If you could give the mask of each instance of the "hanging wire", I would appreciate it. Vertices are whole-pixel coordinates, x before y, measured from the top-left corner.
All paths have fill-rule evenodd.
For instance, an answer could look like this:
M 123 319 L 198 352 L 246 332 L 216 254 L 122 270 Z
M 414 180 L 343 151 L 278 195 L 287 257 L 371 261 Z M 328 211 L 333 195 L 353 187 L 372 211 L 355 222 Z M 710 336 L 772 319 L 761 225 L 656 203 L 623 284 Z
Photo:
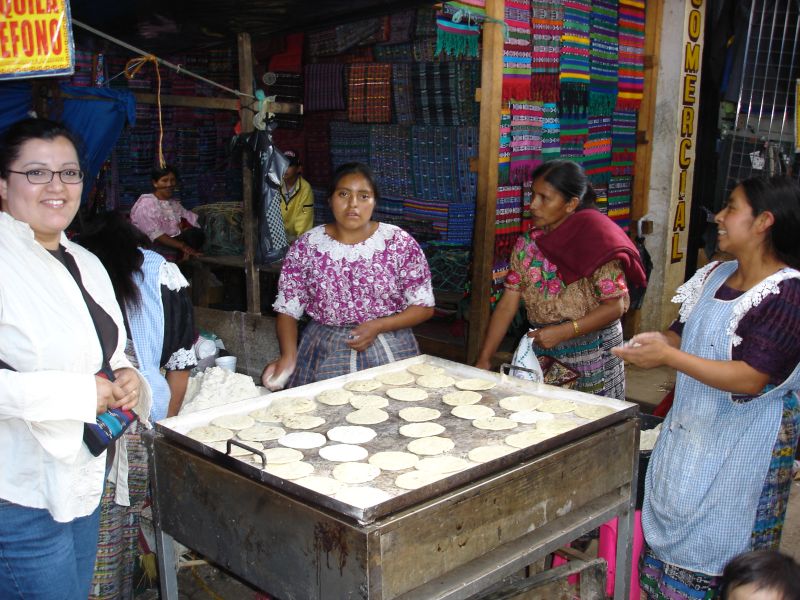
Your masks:
M 166 163 L 163 152 L 163 125 L 161 101 L 161 80 L 158 62 L 158 58 L 154 55 L 150 54 L 142 57 L 130 60 L 126 64 L 124 73 L 128 79 L 133 79 L 138 73 L 144 65 L 151 61 L 154 65 L 157 79 L 157 106 L 159 125 L 158 154 L 159 167 L 162 169 L 166 168 Z
M 177 72 L 204 82 L 210 85 L 221 89 L 238 97 L 255 98 L 254 96 L 225 86 L 204 77 L 186 69 L 181 66 L 157 57 L 143 50 L 111 36 L 73 18 L 71 23 L 94 34 L 142 56 L 143 57 L 152 57 L 156 62 Z

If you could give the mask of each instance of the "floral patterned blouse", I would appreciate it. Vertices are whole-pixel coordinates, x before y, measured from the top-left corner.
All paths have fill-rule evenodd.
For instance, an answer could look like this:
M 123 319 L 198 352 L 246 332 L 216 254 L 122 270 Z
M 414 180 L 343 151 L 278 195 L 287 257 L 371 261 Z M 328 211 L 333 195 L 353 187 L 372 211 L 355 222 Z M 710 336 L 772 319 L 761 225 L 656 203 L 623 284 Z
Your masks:
M 298 319 L 305 313 L 321 324 L 338 326 L 351 325 L 399 313 L 412 305 L 432 307 L 434 303 L 430 270 L 423 252 L 415 240 L 405 231 L 394 225 L 379 223 L 378 228 L 366 241 L 352 245 L 340 243 L 327 234 L 323 225 L 314 228 L 299 237 L 291 246 L 283 262 L 274 310 Z
M 598 306 L 601 301 L 624 296 L 626 311 L 629 305 L 628 288 L 620 262 L 615 260 L 603 265 L 595 271 L 592 277 L 580 279 L 569 285 L 565 285 L 558 271 L 558 266 L 549 261 L 542 253 L 536 243 L 536 239 L 542 235 L 544 231 L 533 229 L 518 238 L 512 251 L 509 271 L 504 284 L 506 289 L 521 292 L 524 301 L 529 322 L 537 324 L 546 324 L 581 318 Z
M 198 215 L 184 208 L 178 200 L 161 200 L 153 194 L 142 194 L 133 206 L 130 214 L 131 222 L 152 241 L 164 234 L 174 237 L 181 233 L 180 224 L 181 218 L 185 219 L 194 227 L 198 227 Z

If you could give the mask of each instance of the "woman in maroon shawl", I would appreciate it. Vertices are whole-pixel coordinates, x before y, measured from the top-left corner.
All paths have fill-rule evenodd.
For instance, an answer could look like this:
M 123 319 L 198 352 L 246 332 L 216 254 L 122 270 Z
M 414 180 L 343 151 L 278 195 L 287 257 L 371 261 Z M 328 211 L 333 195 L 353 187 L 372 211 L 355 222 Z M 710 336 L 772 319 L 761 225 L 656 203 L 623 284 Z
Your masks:
M 533 198 L 531 206 L 534 227 L 518 239 L 513 249 L 504 293 L 491 318 L 476 366 L 488 369 L 493 356 L 523 300 L 531 329 L 522 339 L 514 357 L 514 365 L 529 366 L 533 356 L 550 356 L 560 361 L 579 374 L 576 388 L 589 393 L 625 399 L 623 363 L 609 351 L 623 342 L 620 319 L 629 307 L 629 286 L 645 287 L 646 279 L 639 252 L 623 230 L 594 207 L 595 195 L 582 168 L 574 162 L 560 160 L 544 163 L 533 174 Z

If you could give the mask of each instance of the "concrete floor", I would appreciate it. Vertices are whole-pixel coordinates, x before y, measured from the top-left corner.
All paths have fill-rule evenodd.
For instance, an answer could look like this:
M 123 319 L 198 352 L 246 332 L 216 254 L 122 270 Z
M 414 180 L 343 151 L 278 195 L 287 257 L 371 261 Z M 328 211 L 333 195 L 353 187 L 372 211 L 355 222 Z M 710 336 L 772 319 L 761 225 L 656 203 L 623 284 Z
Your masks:
M 267 597 L 210 564 L 182 568 L 179 572 L 179 590 L 180 600 L 263 600 Z M 632 366 L 626 366 L 627 397 L 631 401 L 640 404 L 642 412 L 649 413 L 660 403 L 664 396 L 674 385 L 675 377 L 674 369 L 662 368 L 645 370 Z M 782 541 L 781 550 L 800 561 L 800 473 L 793 484 Z M 140 600 L 158 600 L 158 591 L 150 590 L 136 597 Z

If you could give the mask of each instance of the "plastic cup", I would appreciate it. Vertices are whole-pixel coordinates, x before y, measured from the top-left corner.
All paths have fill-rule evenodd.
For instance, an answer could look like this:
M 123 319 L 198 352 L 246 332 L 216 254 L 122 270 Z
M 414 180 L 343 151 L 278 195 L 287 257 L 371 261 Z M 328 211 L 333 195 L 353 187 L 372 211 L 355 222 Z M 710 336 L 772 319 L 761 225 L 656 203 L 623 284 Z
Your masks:
M 229 371 L 234 372 L 236 371 L 237 357 L 233 356 L 223 356 L 215 359 L 215 365 Z

